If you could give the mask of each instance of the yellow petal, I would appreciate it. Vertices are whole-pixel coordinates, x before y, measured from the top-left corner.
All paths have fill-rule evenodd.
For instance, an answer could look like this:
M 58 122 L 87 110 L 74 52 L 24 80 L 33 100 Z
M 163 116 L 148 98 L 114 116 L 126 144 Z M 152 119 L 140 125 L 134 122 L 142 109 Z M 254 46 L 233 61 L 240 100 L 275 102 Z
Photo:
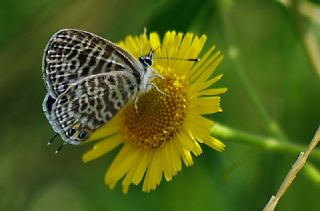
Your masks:
M 153 33 L 150 34 L 150 42 L 152 49 L 156 49 L 155 50 L 159 48 L 160 44 L 160 39 L 158 33 L 153 32 Z
M 224 150 L 225 146 L 221 141 L 212 137 L 208 137 L 208 138 L 204 140 L 204 143 L 215 150 L 220 151 L 220 152 Z
M 143 177 L 147 169 L 148 165 L 150 162 L 152 156 L 150 155 L 153 153 L 147 150 L 142 150 L 141 149 L 142 157 L 140 161 L 139 160 L 139 165 L 137 167 L 132 179 L 132 182 L 137 185 L 138 184 L 139 184 Z
M 216 112 L 220 112 L 222 111 L 220 107 L 220 97 L 200 97 L 198 100 L 197 107 L 200 115 L 216 113 Z
M 115 159 L 112 163 L 105 175 L 105 183 L 112 189 L 113 189 L 115 185 L 124 175 L 130 168 L 131 162 L 130 158 L 132 155 L 132 154 L 136 149 L 129 144 L 125 144 L 118 154 Z
M 112 150 L 118 146 L 119 144 L 123 142 L 123 137 L 119 134 L 118 134 L 111 137 L 101 141 L 94 145 L 93 149 L 86 152 L 82 157 L 83 162 L 88 162 L 95 159 Z
M 123 193 L 126 193 L 124 194 L 128 193 L 129 188 L 132 182 L 132 178 L 134 173 L 133 165 L 132 167 L 126 175 L 122 182 L 122 189 Z
M 153 159 L 152 157 L 151 162 L 147 171 L 145 180 L 143 186 L 143 191 L 149 192 L 151 190 L 155 189 L 155 188 L 160 182 L 162 177 L 162 173 L 161 156 L 158 150 L 155 150 L 153 154 Z
M 181 161 L 178 150 L 177 149 L 174 143 L 172 142 L 174 141 L 171 141 L 167 144 L 169 144 L 169 147 L 171 151 L 172 163 L 173 168 L 176 175 L 176 172 L 180 171 L 182 166 Z
M 216 88 L 214 89 L 207 89 L 203 90 L 200 92 L 198 92 L 198 96 L 211 95 L 216 95 L 224 93 L 229 89 L 225 88 Z
M 162 151 L 162 156 L 164 164 L 164 176 L 167 181 L 173 180 L 172 179 L 172 175 L 174 174 L 174 170 L 172 164 L 172 159 L 171 154 L 169 149 L 168 151 L 168 145 L 166 145 L 161 149 Z
M 124 193 L 127 193 L 130 185 L 133 181 L 135 175 L 140 165 L 141 161 L 143 162 L 144 157 L 147 157 L 143 155 L 147 154 L 142 152 L 144 151 L 140 149 L 136 149 L 135 151 L 130 158 L 130 162 L 132 163 L 129 170 L 126 175 L 122 182 L 123 190 Z M 148 161 L 150 160 L 144 159 Z M 145 172 L 145 169 L 144 170 Z
M 196 83 L 204 83 L 211 75 L 217 67 L 220 64 L 224 57 L 223 55 L 220 55 L 215 61 L 210 64 L 207 68 L 203 70 L 197 79 L 198 82 Z
M 139 47 L 132 36 L 128 36 L 125 40 L 125 45 L 127 50 L 132 54 L 137 57 L 139 53 Z
M 205 63 L 206 63 L 207 59 L 208 59 L 212 52 L 215 48 L 215 46 L 211 47 L 201 58 L 200 61 L 195 64 L 197 65 L 194 65 L 190 71 L 189 75 L 191 76 L 192 75 L 196 72 L 198 72 L 199 68 Z
M 222 59 L 223 58 L 222 56 L 219 60 L 220 50 L 213 55 L 208 58 L 205 62 L 205 63 L 200 66 L 199 69 L 195 70 L 191 77 L 190 77 L 192 82 L 194 82 L 196 79 L 198 84 L 199 83 L 204 82 L 204 80 L 200 80 L 197 78 L 201 76 L 210 77 L 213 72 L 214 72 L 214 68 L 210 68 L 212 64 L 216 65 L 213 67 L 217 66 Z M 215 61 L 218 60 L 218 62 Z M 200 61 L 201 63 L 201 60 Z
M 193 83 L 190 88 L 190 92 L 195 93 L 199 93 L 201 91 L 206 89 L 221 79 L 223 75 L 221 74 L 205 82 L 199 83 Z
M 107 138 L 107 137 L 119 132 L 119 114 L 117 114 L 112 120 L 103 126 L 101 127 L 92 134 L 87 141 L 89 142 L 99 140 L 97 139 Z
M 202 152 L 202 150 L 200 146 L 197 141 L 194 141 L 194 148 L 192 150 L 193 154 L 197 156 L 201 154 Z
M 191 166 L 193 163 L 192 157 L 190 151 L 191 150 L 187 150 L 181 147 L 178 142 L 175 142 L 176 145 L 181 157 L 183 161 L 186 166 Z

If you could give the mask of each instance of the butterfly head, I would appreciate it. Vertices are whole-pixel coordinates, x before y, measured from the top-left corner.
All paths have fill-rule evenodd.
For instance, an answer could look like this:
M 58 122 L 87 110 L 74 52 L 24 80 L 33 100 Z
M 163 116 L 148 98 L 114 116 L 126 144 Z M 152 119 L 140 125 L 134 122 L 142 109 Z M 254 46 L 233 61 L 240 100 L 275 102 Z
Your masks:
M 154 51 L 152 48 L 147 55 L 139 57 L 139 60 L 142 65 L 146 68 L 150 67 L 151 65 L 152 67 L 153 61 Z

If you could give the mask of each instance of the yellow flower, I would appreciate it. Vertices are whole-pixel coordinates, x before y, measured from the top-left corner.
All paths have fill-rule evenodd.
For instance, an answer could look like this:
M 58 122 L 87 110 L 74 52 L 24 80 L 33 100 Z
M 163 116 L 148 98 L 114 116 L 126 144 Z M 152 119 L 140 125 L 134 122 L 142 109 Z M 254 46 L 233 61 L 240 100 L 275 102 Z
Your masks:
M 155 89 L 139 96 L 136 110 L 134 102 L 130 102 L 109 122 L 104 126 L 100 128 L 90 137 L 89 141 L 97 141 L 91 150 L 83 154 L 83 161 L 87 162 L 95 159 L 121 145 L 121 149 L 105 175 L 105 182 L 112 190 L 118 181 L 122 179 L 123 193 L 127 192 L 131 184 L 137 185 L 143 180 L 143 190 L 148 192 L 156 188 L 160 183 L 163 176 L 168 181 L 182 169 L 182 161 L 187 167 L 193 164 L 192 155 L 200 155 L 202 151 L 199 143 L 203 143 L 216 150 L 220 151 L 224 150 L 224 144 L 210 135 L 210 131 L 215 123 L 203 116 L 222 111 L 220 107 L 220 99 L 217 95 L 225 92 L 227 88 L 212 88 L 211 86 L 223 76 L 221 74 L 211 79 L 211 75 L 223 58 L 219 51 L 213 54 L 214 46 L 204 54 L 199 62 L 193 62 L 179 59 L 197 58 L 205 43 L 206 35 L 199 37 L 189 33 L 185 34 L 168 31 L 161 42 L 157 33 L 151 33 L 149 38 L 145 35 L 133 37 L 129 36 L 118 44 L 137 58 L 148 53 L 151 48 L 155 50 L 153 67 L 164 79 L 157 78 L 153 81 L 164 94 Z

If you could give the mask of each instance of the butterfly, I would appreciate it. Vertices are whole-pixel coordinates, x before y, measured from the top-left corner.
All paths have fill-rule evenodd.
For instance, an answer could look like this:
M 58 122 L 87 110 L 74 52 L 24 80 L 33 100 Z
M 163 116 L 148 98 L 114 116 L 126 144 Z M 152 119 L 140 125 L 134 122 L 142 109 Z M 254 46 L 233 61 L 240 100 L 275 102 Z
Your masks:
M 42 70 L 44 79 L 48 92 L 45 97 L 42 105 L 45 115 L 55 132 L 61 136 L 64 144 L 68 144 L 77 145 L 84 141 L 97 129 L 109 121 L 131 100 L 137 100 L 139 94 L 149 91 L 153 87 L 158 88 L 151 82 L 153 78 L 160 75 L 152 68 L 154 51 L 152 48 L 148 54 L 140 57 L 136 59 L 128 52 L 114 43 L 89 32 L 73 29 L 62 29 L 54 34 L 50 39 L 44 51 Z M 56 152 L 62 148 L 62 144 L 61 146 Z

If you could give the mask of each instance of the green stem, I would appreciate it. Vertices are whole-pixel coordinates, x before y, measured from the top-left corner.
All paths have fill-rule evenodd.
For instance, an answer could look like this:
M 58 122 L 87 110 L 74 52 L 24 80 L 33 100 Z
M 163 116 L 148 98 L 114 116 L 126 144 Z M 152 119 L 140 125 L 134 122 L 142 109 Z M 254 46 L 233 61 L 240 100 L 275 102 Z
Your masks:
M 232 141 L 236 143 L 241 143 L 246 144 L 257 147 L 264 150 L 275 152 L 283 152 L 296 155 L 306 150 L 307 146 L 292 143 L 279 140 L 280 139 L 270 137 L 266 137 L 253 134 L 241 131 L 216 123 L 211 132 L 214 137 L 224 140 Z M 314 150 L 310 156 L 312 158 L 320 161 L 320 150 Z

